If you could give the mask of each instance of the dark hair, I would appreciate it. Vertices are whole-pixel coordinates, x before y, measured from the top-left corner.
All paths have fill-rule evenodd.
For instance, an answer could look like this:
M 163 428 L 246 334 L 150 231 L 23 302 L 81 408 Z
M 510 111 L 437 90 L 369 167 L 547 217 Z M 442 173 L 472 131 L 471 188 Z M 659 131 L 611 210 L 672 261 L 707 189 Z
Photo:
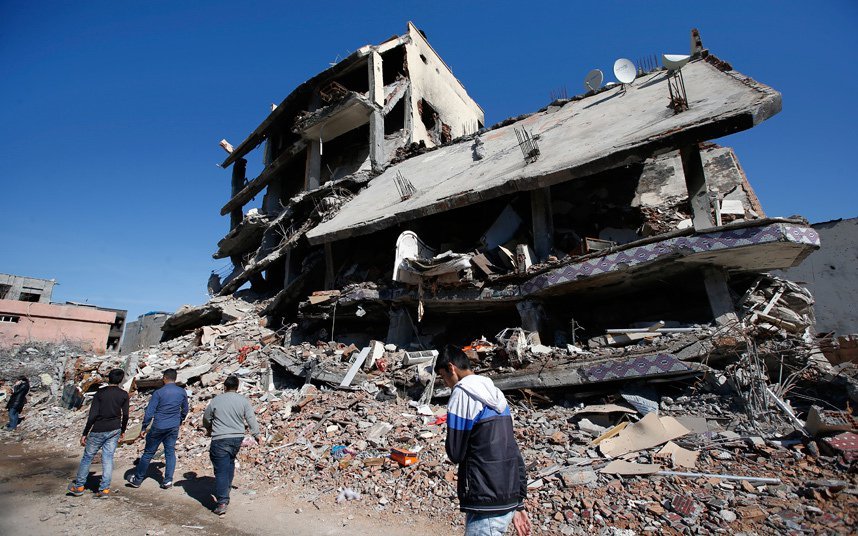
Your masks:
M 119 369 L 114 369 L 109 372 L 108 377 L 108 383 L 112 385 L 116 385 L 120 384 L 123 380 L 125 376 L 124 370 Z
M 224 387 L 226 391 L 233 391 L 237 390 L 239 385 L 239 381 L 238 377 L 234 375 L 230 375 L 225 379 L 224 383 Z
M 442 370 L 447 370 L 449 365 L 452 364 L 462 370 L 470 370 L 471 366 L 470 361 L 467 356 L 459 347 L 448 344 L 444 349 L 437 359 L 434 368 L 435 372 L 438 372 Z
M 27 376 L 19 376 L 18 380 L 21 381 L 23 381 L 29 383 Z
M 163 371 L 163 377 L 171 381 L 171 382 L 175 382 L 177 378 L 177 372 L 174 368 L 169 368 Z

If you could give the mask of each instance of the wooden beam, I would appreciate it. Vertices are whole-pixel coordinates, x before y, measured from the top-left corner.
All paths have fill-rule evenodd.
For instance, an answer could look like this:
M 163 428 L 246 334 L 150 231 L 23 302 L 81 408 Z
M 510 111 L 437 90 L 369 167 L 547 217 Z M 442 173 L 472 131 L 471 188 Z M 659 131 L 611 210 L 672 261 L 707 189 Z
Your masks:
M 263 171 L 258 177 L 251 181 L 226 204 L 221 208 L 221 215 L 225 215 L 233 210 L 237 208 L 241 208 L 263 189 L 289 161 L 306 148 L 307 142 L 300 140 L 294 144 L 282 153 L 270 164 Z

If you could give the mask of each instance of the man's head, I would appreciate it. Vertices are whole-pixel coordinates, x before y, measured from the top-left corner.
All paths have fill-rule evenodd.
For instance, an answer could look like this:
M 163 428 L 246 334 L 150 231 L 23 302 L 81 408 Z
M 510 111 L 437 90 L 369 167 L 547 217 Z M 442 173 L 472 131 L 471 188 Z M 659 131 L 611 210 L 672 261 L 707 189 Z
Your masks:
M 108 377 L 108 383 L 111 385 L 118 385 L 124 380 L 125 374 L 123 370 L 119 369 L 114 369 L 109 372 Z
M 162 379 L 164 384 L 173 383 L 177 380 L 177 370 L 170 368 L 163 371 Z
M 21 382 L 24 382 L 29 383 L 27 377 L 22 375 L 23 376 L 19 376 L 17 380 Z
M 237 391 L 239 385 L 239 381 L 238 377 L 234 375 L 230 375 L 225 379 L 224 383 L 224 387 L 225 391 L 230 392 Z
M 440 375 L 446 385 L 450 388 L 454 387 L 460 379 L 468 375 L 472 374 L 470 362 L 466 354 L 459 348 L 453 345 L 447 345 L 441 354 L 437 359 L 434 369 L 437 374 Z

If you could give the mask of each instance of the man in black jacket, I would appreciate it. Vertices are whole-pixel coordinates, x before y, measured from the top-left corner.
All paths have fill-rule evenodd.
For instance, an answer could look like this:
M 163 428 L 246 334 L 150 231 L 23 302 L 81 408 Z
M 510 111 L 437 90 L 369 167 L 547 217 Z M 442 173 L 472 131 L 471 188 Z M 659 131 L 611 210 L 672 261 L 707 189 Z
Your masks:
M 119 386 L 124 378 L 124 372 L 120 369 L 113 369 L 108 375 L 109 385 L 100 389 L 93 398 L 87 421 L 79 443 L 85 448 L 75 479 L 68 486 L 69 493 L 75 496 L 82 496 L 92 460 L 98 451 L 102 451 L 102 476 L 96 497 L 103 498 L 111 495 L 110 485 L 113 467 L 113 456 L 118 443 L 123 439 L 129 416 L 129 395 Z
M 20 420 L 20 414 L 26 402 L 26 396 L 30 388 L 29 380 L 24 376 L 20 376 L 13 387 L 13 391 L 8 401 L 6 406 L 9 416 L 9 422 L 4 428 L 9 431 L 15 430 Z
M 505 395 L 486 377 L 477 375 L 471 370 L 468 358 L 460 348 L 449 346 L 436 362 L 435 370 L 452 390 L 448 404 L 446 452 L 451 462 L 459 464 L 457 492 L 461 511 L 466 513 L 465 536 L 475 536 L 504 534 L 512 521 L 519 536 L 529 535 L 531 530 L 529 519 L 524 509 L 527 485 L 525 465 L 514 437 L 512 419 Z

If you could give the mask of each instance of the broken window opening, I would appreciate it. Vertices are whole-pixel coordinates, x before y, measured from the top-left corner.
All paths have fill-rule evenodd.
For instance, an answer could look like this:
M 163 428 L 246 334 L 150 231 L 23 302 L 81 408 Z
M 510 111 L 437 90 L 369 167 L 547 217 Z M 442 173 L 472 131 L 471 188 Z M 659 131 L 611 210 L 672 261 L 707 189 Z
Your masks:
M 404 129 L 405 125 L 405 106 L 406 98 L 402 98 L 390 111 L 384 118 L 384 131 L 386 136 L 396 133 Z
M 320 184 L 324 184 L 331 180 L 337 180 L 353 173 L 360 169 L 369 167 L 369 124 L 365 124 L 325 143 L 325 148 L 321 160 Z
M 11 285 L 1 284 L 0 285 L 0 299 L 6 299 L 8 295 L 11 290 Z
M 284 207 L 288 204 L 289 200 L 302 191 L 304 188 L 307 154 L 308 150 L 304 149 L 294 157 L 279 171 L 277 177 L 272 181 L 280 181 L 280 191 L 279 202 L 280 206 Z
M 435 129 L 438 117 L 438 114 L 432 106 L 424 99 L 420 99 L 417 104 L 418 110 L 421 120 L 427 131 L 431 134 Z
M 709 324 L 712 320 L 712 313 L 709 307 L 702 276 L 698 270 L 689 271 L 683 266 L 677 266 L 675 262 L 673 266 L 655 268 L 636 273 L 633 279 L 620 274 L 616 275 L 611 283 L 595 288 L 560 294 L 546 298 L 545 309 L 555 341 L 543 341 L 543 344 L 586 346 L 587 339 L 604 335 L 606 329 L 625 328 L 647 323 L 652 324 L 663 320 L 681 325 Z M 583 329 L 575 332 L 573 344 L 572 320 Z
M 30 302 L 40 302 L 40 294 L 24 292 L 22 292 L 19 297 L 19 301 Z
M 383 86 L 389 85 L 398 79 L 402 78 L 407 76 L 407 66 L 404 46 L 398 46 L 380 55 L 382 56 Z
M 641 238 L 640 231 L 646 219 L 641 208 L 632 206 L 643 165 L 634 165 L 606 171 L 587 178 L 577 179 L 551 187 L 552 209 L 555 237 L 554 247 L 557 251 L 575 256 L 589 253 L 590 245 L 598 249 L 598 240 L 622 244 L 632 242 Z M 588 238 L 593 240 L 588 244 Z
M 20 317 L 19 316 L 7 315 L 0 315 L 0 323 L 18 323 L 20 319 Z
M 369 80 L 367 74 L 367 60 L 365 59 L 346 73 L 334 79 L 320 85 L 320 89 L 328 87 L 330 83 L 334 82 L 343 87 L 347 90 L 356 92 L 362 94 L 367 94 L 369 90 Z M 321 104 L 326 105 L 323 101 Z

